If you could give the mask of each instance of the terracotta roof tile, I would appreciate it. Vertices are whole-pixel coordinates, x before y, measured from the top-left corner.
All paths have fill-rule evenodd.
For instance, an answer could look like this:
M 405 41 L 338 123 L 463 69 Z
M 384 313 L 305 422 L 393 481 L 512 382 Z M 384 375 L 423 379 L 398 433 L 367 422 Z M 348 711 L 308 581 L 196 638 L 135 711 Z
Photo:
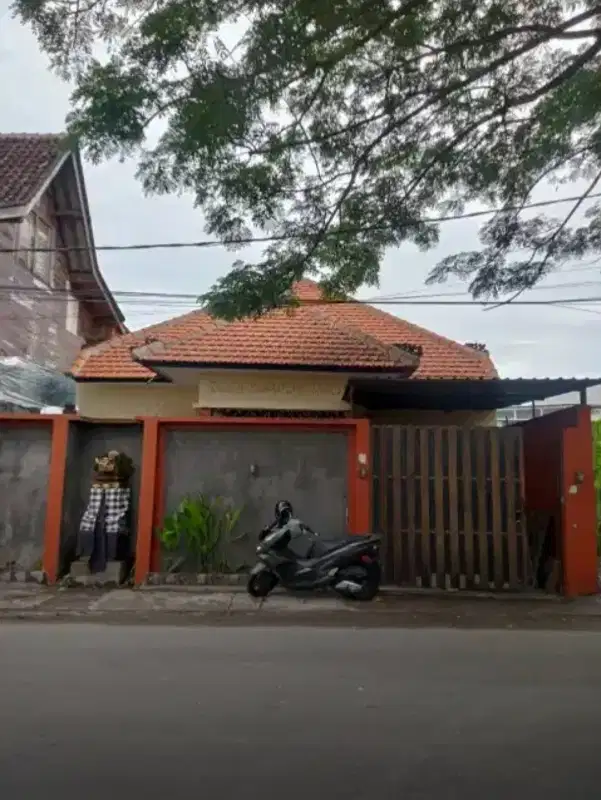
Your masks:
M 200 336 L 162 343 L 157 347 L 152 344 L 137 349 L 133 356 L 146 364 L 175 363 L 237 364 L 287 366 L 364 368 L 401 371 L 407 367 L 415 368 L 417 362 L 406 353 L 368 336 L 354 333 L 335 323 L 317 309 L 309 307 L 301 307 L 292 312 L 283 310 L 270 313 L 257 320 L 245 320 L 226 324 L 212 322 L 212 329 L 207 328 Z
M 213 320 L 202 310 L 114 339 L 83 352 L 72 368 L 72 374 L 79 379 L 149 379 L 156 373 L 141 364 L 184 363 L 236 365 L 269 364 L 275 366 L 335 367 L 406 372 L 418 365 L 411 378 L 495 378 L 497 373 L 489 356 L 362 303 L 312 305 L 321 297 L 319 287 L 311 281 L 302 281 L 297 286 L 297 296 L 308 304 L 294 310 L 272 312 L 257 320 L 246 320 L 228 323 Z M 402 348 L 408 345 L 419 346 L 423 350 L 419 361 Z
M 132 350 L 159 336 L 162 342 L 175 341 L 184 337 L 197 336 L 205 325 L 212 325 L 212 321 L 204 311 L 197 310 L 165 322 L 150 326 L 142 330 L 113 338 L 99 345 L 83 349 L 71 368 L 71 374 L 80 379 L 150 379 L 156 375 L 153 371 L 142 366 L 132 359 Z
M 30 202 L 55 165 L 63 150 L 64 137 L 54 134 L 0 134 L 0 209 L 24 205 Z
M 366 304 L 334 304 L 325 307 L 328 315 L 342 326 L 356 327 L 384 343 L 420 346 L 423 352 L 418 369 L 413 373 L 412 378 L 494 378 L 498 376 L 491 358 L 487 355 L 402 319 Z

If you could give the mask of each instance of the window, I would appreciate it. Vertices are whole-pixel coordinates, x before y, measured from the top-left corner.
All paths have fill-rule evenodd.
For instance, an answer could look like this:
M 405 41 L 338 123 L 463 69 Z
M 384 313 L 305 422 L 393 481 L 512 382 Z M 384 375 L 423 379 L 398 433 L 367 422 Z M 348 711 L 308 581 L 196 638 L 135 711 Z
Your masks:
M 24 252 L 24 261 L 33 274 L 50 286 L 53 257 L 53 252 L 35 252 L 35 250 L 48 250 L 53 247 L 53 232 L 51 227 L 35 214 L 31 214 L 21 222 L 19 236 L 19 245 Z

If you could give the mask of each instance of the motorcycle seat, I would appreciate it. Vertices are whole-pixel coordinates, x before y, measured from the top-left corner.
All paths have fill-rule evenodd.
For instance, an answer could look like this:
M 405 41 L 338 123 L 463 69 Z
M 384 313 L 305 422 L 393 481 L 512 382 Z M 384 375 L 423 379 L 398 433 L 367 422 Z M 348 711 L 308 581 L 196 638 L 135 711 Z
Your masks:
M 349 544 L 351 537 L 347 536 L 348 537 L 333 539 L 324 539 L 320 537 L 314 541 L 310 549 L 308 556 L 309 559 L 315 559 L 325 555 L 343 547 Z

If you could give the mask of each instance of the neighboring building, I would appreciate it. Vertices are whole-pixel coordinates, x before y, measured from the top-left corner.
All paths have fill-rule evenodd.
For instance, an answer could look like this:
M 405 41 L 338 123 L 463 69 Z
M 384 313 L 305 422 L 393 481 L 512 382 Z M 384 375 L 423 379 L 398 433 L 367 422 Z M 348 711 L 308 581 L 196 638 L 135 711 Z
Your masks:
M 535 416 L 538 417 L 579 404 L 581 398 L 576 391 L 566 394 L 533 403 L 505 408 L 497 411 L 497 425 L 505 425 L 528 420 Z M 601 419 L 601 386 L 593 386 L 587 390 L 587 402 L 591 409 L 591 419 L 596 420 Z
M 458 384 L 480 386 L 498 378 L 493 362 L 483 346 L 459 344 L 363 303 L 323 304 L 318 286 L 307 279 L 296 286 L 300 305 L 299 309 L 274 311 L 259 319 L 228 323 L 212 319 L 203 309 L 84 350 L 71 369 L 77 384 L 77 404 L 81 415 L 96 418 L 132 418 L 139 416 L 187 417 L 210 414 L 242 416 L 312 416 L 361 415 L 383 422 L 410 422 L 418 424 L 494 424 L 496 402 L 473 404 L 451 397 Z M 401 392 L 401 399 L 386 399 L 391 387 Z M 417 398 L 414 391 L 419 386 L 430 398 Z M 438 383 L 450 379 L 450 389 L 436 389 Z
M 89 345 L 125 332 L 124 318 L 102 277 L 97 264 L 91 223 L 80 157 L 76 149 L 67 145 L 65 138 L 57 135 L 0 134 L 0 358 L 17 358 L 39 365 L 42 369 L 62 371 L 68 368 L 83 345 Z M 49 252 L 30 252 L 27 248 L 47 248 Z M 70 251 L 58 252 L 53 248 L 76 248 Z

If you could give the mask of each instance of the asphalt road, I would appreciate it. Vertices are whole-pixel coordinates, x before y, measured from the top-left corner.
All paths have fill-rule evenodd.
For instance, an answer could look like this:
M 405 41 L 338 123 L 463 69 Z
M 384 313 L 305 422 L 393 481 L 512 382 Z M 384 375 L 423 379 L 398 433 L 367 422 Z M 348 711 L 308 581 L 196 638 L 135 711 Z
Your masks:
M 601 634 L 568 632 L 279 628 L 141 627 L 28 623 L 0 625 L 0 798 L 47 798 L 206 798 L 216 800 L 279 798 L 283 800 L 457 798 L 464 800 L 502 800 L 522 795 L 532 800 L 599 798 L 601 791 Z

